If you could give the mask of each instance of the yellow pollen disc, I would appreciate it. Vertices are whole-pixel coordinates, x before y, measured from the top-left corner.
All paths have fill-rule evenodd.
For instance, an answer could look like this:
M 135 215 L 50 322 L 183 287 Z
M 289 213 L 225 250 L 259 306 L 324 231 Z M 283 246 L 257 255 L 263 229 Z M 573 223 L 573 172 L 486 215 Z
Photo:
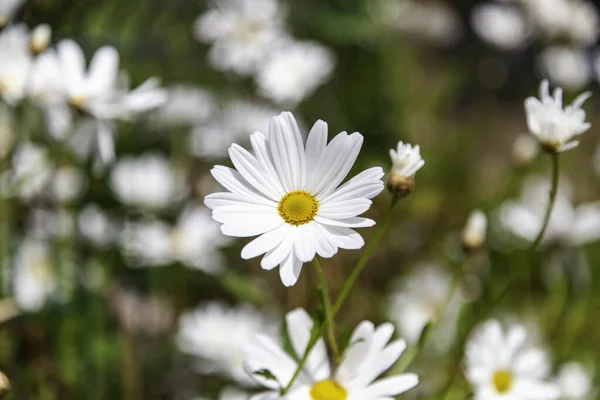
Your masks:
M 317 382 L 311 389 L 310 394 L 312 400 L 346 400 L 348 396 L 346 389 L 333 380 L 325 380 Z
M 289 224 L 297 226 L 311 222 L 317 214 L 319 204 L 316 198 L 310 194 L 301 190 L 288 192 L 280 201 L 278 207 L 278 211 L 281 217 Z
M 73 96 L 71 100 L 72 105 L 77 108 L 82 108 L 85 104 L 87 100 L 87 97 L 85 96 Z
M 498 393 L 505 393 L 511 389 L 512 383 L 513 378 L 511 373 L 507 370 L 498 370 L 493 377 L 493 382 L 496 389 Z

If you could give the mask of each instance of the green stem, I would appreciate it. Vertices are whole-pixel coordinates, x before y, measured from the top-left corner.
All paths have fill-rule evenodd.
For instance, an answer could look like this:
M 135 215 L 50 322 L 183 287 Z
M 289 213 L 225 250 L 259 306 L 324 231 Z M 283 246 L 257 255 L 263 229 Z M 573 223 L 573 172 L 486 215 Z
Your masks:
M 542 227 L 538 235 L 532 245 L 530 249 L 533 253 L 541 242 L 549 224 L 550 218 L 555 202 L 557 196 L 559 177 L 559 153 L 552 153 L 552 181 L 551 186 L 549 203 L 547 208 Z
M 350 276 L 345 283 L 341 293 L 336 302 L 333 309 L 333 315 L 337 314 L 353 287 L 358 277 L 367 263 L 370 257 L 376 248 L 391 220 L 392 214 L 398 199 L 394 197 L 388 211 L 384 217 L 383 220 L 375 234 L 367 246 L 363 254 L 354 268 Z
M 350 278 L 346 281 L 341 294 L 335 304 L 331 313 L 333 319 L 343 304 L 344 301 L 348 295 L 360 273 L 366 264 L 369 258 L 374 251 L 390 221 L 395 206 L 397 202 L 398 198 L 394 197 L 388 211 L 374 236 L 369 243 L 365 251 L 355 267 Z M 289 382 L 281 392 L 282 396 L 286 394 L 291 388 L 293 384 L 300 374 L 306 363 L 309 355 L 319 339 L 325 332 L 327 321 L 319 329 L 313 331 L 306 349 L 302 357 L 299 362 L 298 366 Z
M 312 263 L 317 274 L 319 281 L 320 290 L 322 295 L 326 319 L 325 326 L 327 327 L 328 339 L 335 358 L 337 360 L 339 356 L 339 351 L 336 340 L 334 316 L 332 310 L 332 306 L 326 279 L 322 268 L 316 256 L 315 257 L 312 262 Z

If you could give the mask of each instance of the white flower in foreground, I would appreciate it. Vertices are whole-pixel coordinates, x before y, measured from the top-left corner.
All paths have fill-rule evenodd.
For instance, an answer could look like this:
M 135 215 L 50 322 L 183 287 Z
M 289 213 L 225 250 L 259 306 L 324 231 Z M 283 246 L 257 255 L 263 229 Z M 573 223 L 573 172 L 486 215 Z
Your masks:
M 210 211 L 202 206 L 185 208 L 174 227 L 172 227 L 162 222 L 156 221 L 132 223 L 128 224 L 123 232 L 122 243 L 125 250 L 145 266 L 151 266 L 162 265 L 179 262 L 189 267 L 203 270 L 208 273 L 215 273 L 221 271 L 224 263 L 222 257 L 218 250 L 229 242 L 229 238 L 220 234 L 219 224 L 212 219 Z
M 527 333 L 524 327 L 520 325 L 515 325 L 504 331 L 499 321 L 491 320 L 482 324 L 469 340 L 465 348 L 466 366 L 466 377 L 474 388 L 476 400 L 498 400 L 505 399 L 534 400 L 545 400 L 558 399 L 560 394 L 558 387 L 546 381 L 550 370 L 551 366 L 544 351 L 536 348 L 529 347 L 527 341 Z
M 269 51 L 285 34 L 282 29 L 283 25 L 283 12 L 277 0 L 222 0 L 214 7 L 199 16 L 194 25 L 194 35 L 199 41 L 213 43 L 209 56 L 211 64 L 218 70 L 231 71 L 243 76 L 250 75 L 263 61 Z
M 546 150 L 554 152 L 562 152 L 573 148 L 577 146 L 579 142 L 571 139 L 576 136 L 582 134 L 590 128 L 591 124 L 585 122 L 585 113 L 581 108 L 584 102 L 591 96 L 591 92 L 586 92 L 578 96 L 571 105 L 567 106 L 563 109 L 562 96 L 562 88 L 556 88 L 553 97 L 550 96 L 548 80 L 543 80 L 540 85 L 540 99 L 530 97 L 525 100 L 525 108 L 527 119 L 527 124 L 530 132 L 536 136 L 542 147 Z
M 29 32 L 25 25 L 20 24 L 8 27 L 0 32 L 0 53 L 2 57 L 0 64 L 0 95 L 4 101 L 11 105 L 15 105 L 23 99 L 25 95 L 29 72 L 33 62 L 32 56 L 29 49 Z
M 41 309 L 49 298 L 55 293 L 57 287 L 57 283 L 51 256 L 50 249 L 46 242 L 31 238 L 25 238 L 20 242 L 18 246 L 14 264 L 14 292 L 15 298 L 20 308 L 27 311 L 37 311 Z
M 340 249 L 360 249 L 364 244 L 364 239 L 351 228 L 374 226 L 374 221 L 359 216 L 370 208 L 372 198 L 381 192 L 383 171 L 380 167 L 369 168 L 340 186 L 358 156 L 364 137 L 358 132 L 349 135 L 345 132 L 340 133 L 327 144 L 327 124 L 319 119 L 312 128 L 305 143 L 293 115 L 287 111 L 271 119 L 268 137 L 257 131 L 250 136 L 254 155 L 235 143 L 230 148 L 230 157 L 236 169 L 216 165 L 210 173 L 229 191 L 207 195 L 204 203 L 213 210 L 213 218 L 222 224 L 221 229 L 225 235 L 239 237 L 260 236 L 244 247 L 241 254 L 245 260 L 266 253 L 261 262 L 263 269 L 271 270 L 280 264 L 280 277 L 285 286 L 295 285 L 304 263 L 310 261 L 317 255 L 329 259 Z
M 179 320 L 179 330 L 177 336 L 177 343 L 180 350 L 185 353 L 196 356 L 200 359 L 198 366 L 203 373 L 221 373 L 226 374 L 244 385 L 252 385 L 256 384 L 244 369 L 244 354 L 243 350 L 259 333 L 275 340 L 277 329 L 277 325 L 271 317 L 247 305 L 230 308 L 217 303 L 209 303 L 194 310 L 183 313 Z
M 581 204 L 574 208 L 564 187 L 559 186 L 558 193 L 542 243 L 546 244 L 557 242 L 572 246 L 579 246 L 596 241 L 600 238 L 600 202 L 588 203 Z M 499 218 L 504 229 L 519 237 L 531 242 L 536 238 L 542 227 L 549 196 L 550 184 L 547 179 L 533 178 L 526 181 L 523 187 L 520 201 L 507 201 L 501 206 Z
M 389 191 L 396 196 L 401 197 L 413 191 L 415 186 L 414 177 L 416 173 L 425 163 L 420 154 L 420 148 L 418 145 L 412 146 L 399 140 L 396 150 L 392 149 L 389 152 L 392 163 L 392 168 L 389 174 L 387 185 Z
M 171 166 L 168 160 L 161 155 L 149 153 L 136 157 L 127 156 L 120 159 L 111 171 L 109 183 L 111 188 L 121 202 L 128 205 L 152 209 L 164 208 L 182 199 L 187 192 L 185 185 L 185 177 L 183 171 Z
M 13 17 L 20 7 L 24 4 L 26 0 L 2 0 L 0 3 L 0 28 L 7 24 Z
M 566 46 L 548 46 L 538 55 L 538 60 L 542 73 L 552 82 L 556 84 L 572 90 L 578 90 L 588 85 L 592 78 L 592 69 L 586 53 L 584 49 L 574 48 Z
M 306 364 L 287 395 L 279 397 L 279 392 L 288 385 L 298 365 L 297 359 L 302 357 L 307 347 L 313 325 L 312 318 L 302 309 L 297 309 L 286 314 L 286 326 L 295 357 L 289 355 L 268 337 L 259 334 L 252 343 L 246 347 L 246 370 L 252 373 L 255 380 L 271 391 L 254 396 L 252 400 L 270 400 L 274 399 L 307 400 L 323 399 L 342 400 L 374 400 L 387 399 L 410 390 L 418 384 L 418 376 L 411 373 L 391 376 L 376 380 L 397 361 L 406 348 L 406 343 L 401 339 L 390 342 L 395 328 L 390 324 L 386 323 L 376 328 L 370 321 L 364 321 L 354 330 L 342 361 L 334 373 L 330 367 L 324 341 L 320 339 L 309 354 Z M 262 370 L 268 370 L 275 379 L 269 379 L 255 373 Z
M 471 212 L 467 220 L 466 226 L 464 228 L 461 235 L 463 247 L 467 249 L 476 249 L 481 247 L 485 244 L 487 229 L 487 216 L 480 210 L 478 209 Z
M 592 390 L 593 386 L 592 375 L 582 364 L 575 362 L 569 362 L 561 366 L 558 373 L 557 382 L 560 388 L 561 394 L 561 399 L 568 400 L 587 400 L 592 398 Z
M 504 4 L 484 3 L 474 7 L 471 13 L 471 23 L 475 32 L 485 41 L 494 46 L 506 50 L 512 50 L 523 46 L 528 37 L 530 29 L 524 15 L 516 8 Z
M 277 112 L 273 109 L 259 103 L 242 100 L 235 100 L 228 103 L 209 124 L 196 126 L 193 131 L 190 137 L 190 142 L 191 152 L 197 156 L 211 158 L 226 156 L 229 147 L 231 143 L 240 141 L 247 142 L 249 137 L 249 133 L 254 131 L 267 132 L 269 127 L 269 122 L 271 118 Z
M 461 304 L 460 292 L 453 293 L 452 276 L 437 265 L 418 265 L 413 270 L 402 282 L 400 288 L 390 296 L 388 314 L 391 320 L 395 322 L 399 330 L 399 334 L 410 343 L 418 342 L 424 327 L 430 322 L 436 321 L 436 329 L 431 334 L 433 339 L 429 341 L 435 346 L 436 350 L 443 351 L 452 343 L 456 330 L 456 324 Z
M 278 103 L 290 105 L 295 105 L 314 93 L 318 87 L 328 81 L 335 66 L 335 58 L 331 50 L 317 43 L 311 42 L 290 42 L 273 51 L 256 76 L 256 81 L 261 95 Z

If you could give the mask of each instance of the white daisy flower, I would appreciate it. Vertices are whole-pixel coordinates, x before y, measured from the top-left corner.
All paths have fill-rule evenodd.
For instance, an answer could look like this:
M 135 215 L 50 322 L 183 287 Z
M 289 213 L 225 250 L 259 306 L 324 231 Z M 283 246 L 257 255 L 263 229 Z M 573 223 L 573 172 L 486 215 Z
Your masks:
M 148 153 L 137 157 L 126 156 L 120 159 L 111 171 L 109 182 L 111 188 L 121 202 L 128 205 L 151 209 L 163 208 L 182 199 L 187 192 L 185 185 L 185 174 L 177 168 L 170 166 L 168 161 L 161 155 Z
M 474 30 L 484 41 L 494 46 L 504 50 L 513 50 L 522 47 L 526 41 L 528 37 L 530 29 L 523 13 L 518 9 L 505 4 L 483 3 L 474 7 L 471 13 L 471 23 Z
M 387 185 L 389 191 L 395 195 L 401 197 L 411 192 L 414 188 L 414 177 L 416 173 L 425 163 L 420 154 L 420 148 L 418 145 L 412 146 L 399 140 L 396 150 L 392 149 L 389 152 L 392 163 L 392 168 L 389 174 Z
M 202 42 L 213 43 L 209 56 L 210 63 L 217 69 L 225 71 L 232 71 L 243 76 L 250 75 L 263 61 L 268 52 L 280 39 L 284 33 L 282 28 L 284 23 L 282 10 L 278 0 L 224 0 L 215 2 L 215 6 L 198 17 L 193 28 L 196 39 Z
M 578 145 L 578 141 L 572 140 L 575 136 L 582 134 L 590 128 L 591 124 L 585 122 L 585 113 L 581 108 L 584 102 L 591 96 L 591 92 L 586 92 L 578 96 L 571 105 L 567 106 L 563 109 L 562 98 L 562 88 L 556 88 L 552 98 L 549 93 L 549 84 L 547 80 L 543 80 L 540 85 L 540 99 L 530 97 L 525 100 L 525 107 L 529 131 L 536 137 L 544 149 L 554 152 L 562 152 L 573 148 Z
M 546 47 L 538 56 L 538 60 L 541 71 L 551 82 L 571 90 L 578 90 L 588 85 L 592 78 L 592 69 L 586 53 L 584 49 L 556 45 Z
M 59 203 L 66 203 L 74 200 L 80 197 L 85 191 L 87 183 L 87 178 L 80 169 L 72 166 L 60 166 L 54 170 L 51 182 L 49 188 L 49 196 L 55 201 Z
M 476 400 L 495 400 L 508 399 L 531 400 L 545 400 L 558 399 L 560 394 L 557 385 L 549 383 L 547 379 L 551 366 L 544 351 L 529 347 L 527 343 L 527 333 L 524 327 L 520 325 L 515 325 L 504 331 L 499 321 L 492 320 L 483 324 L 472 336 L 466 346 L 465 352 L 466 362 L 466 377 L 474 388 Z
M 2 0 L 0 3 L 0 27 L 2 27 L 8 23 L 13 17 L 20 7 L 24 4 L 26 0 Z
M 44 241 L 32 238 L 25 238 L 19 243 L 14 263 L 14 290 L 15 298 L 20 308 L 26 311 L 34 312 L 40 310 L 51 296 L 56 292 L 57 286 L 57 282 L 55 274 L 49 246 Z
M 561 393 L 561 399 L 568 400 L 587 400 L 592 398 L 593 382 L 591 372 L 581 364 L 576 362 L 569 362 L 561 366 L 558 373 L 557 380 Z
M 244 247 L 241 254 L 245 260 L 266 253 L 261 262 L 263 268 L 269 270 L 279 265 L 281 280 L 285 286 L 295 285 L 304 263 L 310 261 L 317 255 L 329 259 L 340 249 L 360 249 L 364 244 L 364 239 L 351 228 L 374 226 L 374 221 L 359 216 L 370 208 L 372 198 L 381 192 L 383 171 L 380 167 L 369 168 L 339 187 L 358 156 L 363 140 L 361 133 L 348 134 L 343 131 L 327 145 L 327 124 L 323 121 L 317 121 L 311 130 L 305 144 L 294 116 L 287 111 L 271 119 L 268 138 L 261 131 L 250 135 L 254 154 L 235 144 L 230 147 L 230 156 L 236 170 L 222 166 L 215 166 L 210 173 L 229 191 L 207 195 L 204 203 L 213 210 L 213 218 L 222 224 L 221 229 L 225 235 L 239 237 L 260 236 Z
M 4 101 L 11 105 L 19 103 L 25 97 L 29 72 L 33 62 L 33 58 L 29 49 L 29 31 L 25 25 L 20 24 L 8 27 L 0 33 L 0 54 L 2 54 L 2 61 L 0 64 L 0 95 Z
M 219 373 L 226 374 L 241 384 L 253 386 L 257 384 L 244 369 L 244 349 L 259 333 L 276 341 L 277 325 L 272 317 L 246 305 L 230 308 L 217 303 L 209 303 L 182 314 L 179 320 L 179 328 L 177 336 L 177 344 L 181 351 L 199 358 L 198 368 L 204 373 Z
M 323 339 L 319 339 L 309 355 L 306 364 L 286 396 L 279 397 L 281 389 L 286 388 L 298 366 L 298 359 L 303 356 L 308 344 L 313 326 L 313 321 L 304 309 L 297 309 L 286 314 L 286 326 L 295 357 L 289 355 L 268 337 L 259 334 L 254 342 L 246 347 L 246 370 L 252 373 L 255 380 L 271 391 L 254 396 L 252 400 L 267 400 L 284 398 L 291 400 L 309 400 L 320 399 L 343 400 L 377 400 L 392 397 L 410 390 L 418 384 L 418 376 L 411 373 L 392 376 L 375 380 L 397 361 L 406 348 L 406 343 L 401 339 L 389 342 L 395 330 L 391 324 L 385 323 L 376 328 L 370 321 L 363 321 L 354 331 L 350 339 L 349 345 L 340 364 L 334 373 L 329 364 L 325 345 Z M 272 380 L 255 372 L 266 370 L 272 374 Z
M 256 77 L 258 88 L 261 95 L 277 103 L 291 106 L 295 105 L 314 93 L 317 88 L 329 80 L 335 65 L 335 58 L 333 53 L 327 48 L 320 44 L 312 42 L 289 42 L 272 52 L 270 56 L 262 66 Z
M 395 322 L 401 336 L 405 338 L 410 343 L 417 343 L 426 325 L 435 320 L 436 328 L 432 333 L 430 343 L 439 351 L 445 350 L 452 344 L 456 331 L 456 324 L 462 302 L 459 291 L 453 292 L 452 276 L 439 266 L 434 264 L 416 265 L 408 276 L 401 281 L 401 285 L 390 297 L 388 309 L 388 314 L 391 320 Z
M 122 244 L 126 252 L 135 258 L 136 263 L 146 266 L 155 266 L 180 262 L 186 266 L 202 270 L 208 273 L 216 273 L 222 270 L 224 265 L 223 258 L 218 250 L 229 242 L 229 238 L 220 234 L 219 225 L 211 217 L 210 211 L 202 206 L 191 206 L 184 209 L 175 226 L 172 227 L 160 221 L 155 221 L 131 223 L 126 226 L 122 236 Z
M 481 210 L 477 209 L 471 212 L 467 220 L 466 226 L 464 228 L 461 235 L 462 239 L 462 245 L 467 249 L 476 249 L 482 247 L 485 243 L 487 231 L 487 217 Z

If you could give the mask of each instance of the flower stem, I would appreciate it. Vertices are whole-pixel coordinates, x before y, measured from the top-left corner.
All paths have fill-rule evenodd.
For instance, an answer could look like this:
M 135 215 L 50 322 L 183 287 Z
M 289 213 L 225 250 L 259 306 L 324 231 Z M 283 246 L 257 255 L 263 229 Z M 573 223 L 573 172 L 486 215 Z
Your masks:
M 552 180 L 550 192 L 550 196 L 548 205 L 541 230 L 532 245 L 530 249 L 533 253 L 541 242 L 548 227 L 550 219 L 551 214 L 554 206 L 557 195 L 559 178 L 559 153 L 552 153 Z
M 312 262 L 312 263 L 319 279 L 319 286 L 322 296 L 326 320 L 325 325 L 327 328 L 328 339 L 335 358 L 337 360 L 339 356 L 339 352 L 336 340 L 335 331 L 335 325 L 334 316 L 332 310 L 332 305 L 326 279 L 322 268 L 316 256 L 315 257 Z
M 388 211 L 384 217 L 383 220 L 375 234 L 367 246 L 363 254 L 354 268 L 350 276 L 345 283 L 341 293 L 336 302 L 333 309 L 333 315 L 337 314 L 353 287 L 358 277 L 367 263 L 370 257 L 376 248 L 391 220 L 392 214 L 398 199 L 394 197 Z

